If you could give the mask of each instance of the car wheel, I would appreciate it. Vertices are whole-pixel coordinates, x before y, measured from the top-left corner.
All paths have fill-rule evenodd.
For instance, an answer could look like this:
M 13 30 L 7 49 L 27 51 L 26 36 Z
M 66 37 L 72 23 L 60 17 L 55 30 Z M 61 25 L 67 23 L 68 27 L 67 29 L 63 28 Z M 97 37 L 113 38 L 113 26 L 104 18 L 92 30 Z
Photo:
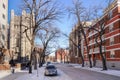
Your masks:
M 58 74 L 55 74 L 56 77 Z

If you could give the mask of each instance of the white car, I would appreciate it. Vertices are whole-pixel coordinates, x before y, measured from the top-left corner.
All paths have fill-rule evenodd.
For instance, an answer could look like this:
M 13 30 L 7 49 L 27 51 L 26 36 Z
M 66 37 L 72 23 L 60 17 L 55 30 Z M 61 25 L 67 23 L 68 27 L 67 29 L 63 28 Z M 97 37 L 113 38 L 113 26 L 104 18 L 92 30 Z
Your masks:
M 55 66 L 53 65 L 50 65 L 46 66 L 44 74 L 46 76 L 51 76 L 49 75 L 53 76 L 51 75 L 57 75 L 57 70 Z

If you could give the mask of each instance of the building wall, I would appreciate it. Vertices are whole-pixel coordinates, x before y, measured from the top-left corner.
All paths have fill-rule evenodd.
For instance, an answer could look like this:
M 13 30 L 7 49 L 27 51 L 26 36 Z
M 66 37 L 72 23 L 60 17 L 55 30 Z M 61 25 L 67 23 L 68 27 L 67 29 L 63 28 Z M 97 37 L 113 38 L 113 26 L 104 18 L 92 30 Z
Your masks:
M 78 46 L 80 42 L 81 43 L 79 40 L 81 37 L 81 35 L 78 30 L 80 30 L 77 28 L 80 28 L 76 25 L 75 24 L 74 28 L 73 28 L 71 33 L 70 34 L 69 39 L 70 45 L 69 43 L 70 49 L 69 48 L 70 58 L 70 62 L 73 63 L 78 63 L 80 61 L 78 59 L 80 58 Z
M 102 37 L 103 40 L 105 40 L 105 42 L 102 47 L 102 51 L 106 56 L 107 64 L 108 68 L 116 69 L 120 69 L 120 40 L 120 0 L 115 0 L 109 7 L 104 10 L 104 15 L 98 20 L 100 21 L 94 21 L 92 25 L 90 23 L 88 26 L 90 25 L 97 29 L 100 27 L 99 22 L 101 22 L 102 20 L 106 20 L 103 22 L 105 23 L 104 28 L 105 26 L 105 33 Z M 93 64 L 94 60 L 96 60 L 96 66 L 98 67 L 102 67 L 102 63 L 101 58 L 99 51 L 99 47 L 96 43 L 95 40 L 96 36 L 98 33 L 94 30 L 86 30 L 86 34 L 89 48 L 89 53 L 91 56 L 91 58 Z M 80 62 L 80 57 L 76 57 L 77 52 L 78 54 L 77 46 L 76 48 L 71 40 L 69 40 L 70 50 L 69 49 L 70 55 L 70 60 L 72 63 L 76 63 Z M 89 67 L 88 58 L 88 57 L 85 43 L 83 38 L 81 34 L 82 39 L 81 44 L 82 49 L 82 53 L 84 53 L 85 66 L 86 65 L 88 65 Z M 78 43 L 76 36 L 79 36 L 77 35 L 81 33 L 78 33 L 76 35 L 76 31 L 77 31 L 80 29 L 75 27 L 77 26 L 75 26 L 70 34 L 70 37 L 77 45 Z M 98 40 L 99 42 L 99 39 Z M 83 43 L 85 44 L 82 44 Z
M 15 15 L 14 10 L 12 10 L 11 13 L 10 28 L 10 49 L 16 53 L 16 57 L 15 55 L 14 58 L 18 58 L 19 57 L 24 61 L 27 56 L 29 57 L 30 55 L 31 49 L 31 45 L 27 37 L 26 36 L 25 32 L 24 32 L 27 27 L 30 27 L 30 14 L 26 13 L 27 12 L 23 10 L 22 13 L 22 15 L 20 16 Z M 29 37 L 30 39 L 31 37 L 32 32 L 30 28 L 29 30 L 28 28 L 27 33 Z
M 81 63 L 81 59 L 80 52 L 83 56 L 84 58 L 84 55 L 85 51 L 84 51 L 86 47 L 85 47 L 83 34 L 80 32 L 80 26 L 76 25 L 75 25 L 73 29 L 72 30 L 72 31 L 69 36 L 69 41 L 70 45 L 69 43 L 70 50 L 69 48 L 70 58 L 70 62 L 75 63 Z M 87 22 L 82 26 L 87 27 L 92 24 L 91 23 L 91 22 Z M 77 48 L 79 47 L 82 49 Z M 83 23 L 84 23 L 84 22 L 83 21 Z M 85 28 L 85 30 L 86 30 L 86 29 Z
M 105 39 L 105 43 L 103 45 L 102 50 L 106 55 L 107 64 L 108 68 L 116 69 L 120 69 L 119 64 L 120 66 L 120 10 L 119 12 L 120 8 L 120 0 L 117 0 L 113 2 L 109 8 L 106 8 L 105 12 L 104 13 L 104 14 L 99 21 L 103 21 L 101 20 L 106 19 L 104 27 L 105 27 L 105 33 L 102 38 L 103 38 L 104 41 Z M 95 32 L 97 31 L 91 30 L 88 32 L 88 36 L 87 36 L 89 41 L 89 45 L 90 53 L 88 53 L 92 55 L 92 59 L 93 61 L 96 56 L 96 66 L 98 67 L 102 67 L 101 56 L 100 58 L 99 48 L 96 44 L 95 39 L 95 35 L 99 33 Z M 97 21 L 96 23 L 94 23 L 93 27 L 97 29 L 99 27 L 98 23 L 99 24 Z
M 7 37 L 8 23 L 8 0 L 0 0 L 0 12 L 1 10 L 0 15 L 0 47 L 4 46 L 4 48 L 7 48 Z
M 55 60 L 58 62 L 69 62 L 70 61 L 69 52 L 68 50 L 60 48 L 60 49 L 57 50 L 55 54 Z

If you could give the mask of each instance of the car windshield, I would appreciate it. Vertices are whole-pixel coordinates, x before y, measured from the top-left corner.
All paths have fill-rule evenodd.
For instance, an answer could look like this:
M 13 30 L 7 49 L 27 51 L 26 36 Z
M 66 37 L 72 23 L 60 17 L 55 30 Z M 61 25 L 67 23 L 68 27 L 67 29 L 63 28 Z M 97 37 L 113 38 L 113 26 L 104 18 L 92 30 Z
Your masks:
M 47 66 L 46 69 L 55 69 L 55 66 Z

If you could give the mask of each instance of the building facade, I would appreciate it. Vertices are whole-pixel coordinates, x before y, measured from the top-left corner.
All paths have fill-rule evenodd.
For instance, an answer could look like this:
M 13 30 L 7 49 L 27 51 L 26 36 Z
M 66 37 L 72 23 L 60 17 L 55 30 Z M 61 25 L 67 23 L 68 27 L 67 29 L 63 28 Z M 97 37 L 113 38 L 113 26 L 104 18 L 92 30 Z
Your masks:
M 70 57 L 70 62 L 73 63 L 81 63 L 81 54 L 84 58 L 84 51 L 85 53 L 84 49 L 86 48 L 84 42 L 84 37 L 82 32 L 81 34 L 80 27 L 81 26 L 75 25 L 72 30 L 72 31 L 69 36 L 69 47 L 70 47 L 69 51 Z M 89 22 L 82 22 L 83 26 L 86 27 L 90 26 L 91 24 L 91 22 L 87 21 Z M 85 31 L 84 32 L 86 33 L 87 28 L 84 28 Z
M 0 15 L 0 47 L 3 47 L 7 49 L 7 39 L 8 25 L 8 0 L 0 0 L 0 12 L 1 10 Z
M 70 32 L 69 41 L 70 50 L 69 48 L 70 62 L 73 63 L 81 63 L 81 61 L 80 52 L 81 52 L 82 56 L 83 55 L 83 49 L 81 49 L 82 51 L 79 51 L 80 49 L 78 47 L 84 48 L 83 47 L 83 41 L 81 41 L 82 39 L 81 40 L 82 36 L 80 32 L 79 33 L 79 28 L 76 24 L 74 27 L 74 29 L 73 27 L 71 34 Z
M 97 29 L 98 28 L 100 27 L 99 22 L 103 20 L 104 18 L 105 22 L 104 23 L 105 33 L 102 37 L 103 41 L 105 41 L 105 42 L 102 47 L 102 52 L 106 55 L 107 67 L 110 68 L 116 69 L 120 69 L 120 0 L 116 0 L 112 3 L 105 9 L 104 14 L 100 19 L 100 20 L 93 24 L 93 27 Z M 90 53 L 88 53 L 92 56 L 92 60 L 96 59 L 96 66 L 101 67 L 102 67 L 102 63 L 99 51 L 99 46 L 96 44 L 95 39 L 95 35 L 99 34 L 94 30 L 91 30 L 89 31 L 87 36 L 89 45 Z M 87 57 L 86 55 L 85 57 Z
M 11 53 L 8 49 L 8 31 L 9 27 L 8 22 L 8 0 L 0 0 L 0 12 L 1 10 L 0 15 L 0 70 L 3 70 L 10 69 L 9 60 L 9 56 L 10 58 Z
M 65 63 L 70 62 L 69 51 L 69 50 L 61 48 L 59 49 L 55 52 L 55 61 L 58 62 Z
M 95 29 L 99 30 L 100 32 L 101 27 L 104 28 L 105 33 L 102 35 L 102 39 L 104 42 L 102 45 L 102 52 L 106 58 L 107 63 L 107 67 L 113 69 L 120 69 L 120 0 L 115 0 L 104 10 L 104 14 L 103 15 L 98 21 L 92 22 L 92 25 L 91 25 L 94 29 L 87 30 L 86 31 L 87 40 L 89 48 L 89 54 L 91 57 L 91 58 L 93 65 L 97 67 L 102 67 L 102 61 L 99 50 L 99 47 L 95 40 L 96 40 L 96 38 L 98 34 L 98 33 Z M 71 63 L 72 62 L 76 63 L 75 57 L 78 52 L 77 48 L 75 48 L 75 47 L 71 40 L 70 41 L 70 55 L 75 59 L 71 59 Z M 89 65 L 88 60 L 88 56 L 87 54 L 85 42 L 80 41 L 82 42 L 80 43 L 84 43 L 83 46 L 82 51 L 85 51 L 83 52 L 85 63 L 85 65 Z M 69 34 L 71 35 L 69 36 L 73 38 L 71 39 L 77 43 L 78 42 L 76 37 L 77 35 L 77 34 L 81 34 L 79 33 L 76 34 L 76 31 L 77 30 L 78 30 L 80 30 L 75 27 L 74 28 L 75 30 L 71 30 L 73 31 Z M 98 43 L 100 43 L 100 39 L 99 38 L 97 39 Z M 101 22 L 104 21 L 102 26 L 101 24 L 100 26 L 100 22 Z M 96 64 L 94 65 L 94 61 Z M 79 63 L 79 61 L 76 62 Z M 82 47 L 82 44 L 81 45 Z
M 29 29 L 25 32 L 24 33 L 25 29 L 26 29 L 31 26 L 30 15 L 31 14 L 25 13 L 27 12 L 23 10 L 22 13 L 22 15 L 20 16 L 15 15 L 14 10 L 12 10 L 11 13 L 10 28 L 10 50 L 14 51 L 12 52 L 15 53 L 13 57 L 15 58 L 13 59 L 17 59 L 23 62 L 27 59 L 25 58 L 29 58 L 31 50 L 31 46 L 30 42 L 26 36 L 26 33 L 30 39 L 32 37 L 31 34 L 32 36 L 32 31 L 33 30 Z

